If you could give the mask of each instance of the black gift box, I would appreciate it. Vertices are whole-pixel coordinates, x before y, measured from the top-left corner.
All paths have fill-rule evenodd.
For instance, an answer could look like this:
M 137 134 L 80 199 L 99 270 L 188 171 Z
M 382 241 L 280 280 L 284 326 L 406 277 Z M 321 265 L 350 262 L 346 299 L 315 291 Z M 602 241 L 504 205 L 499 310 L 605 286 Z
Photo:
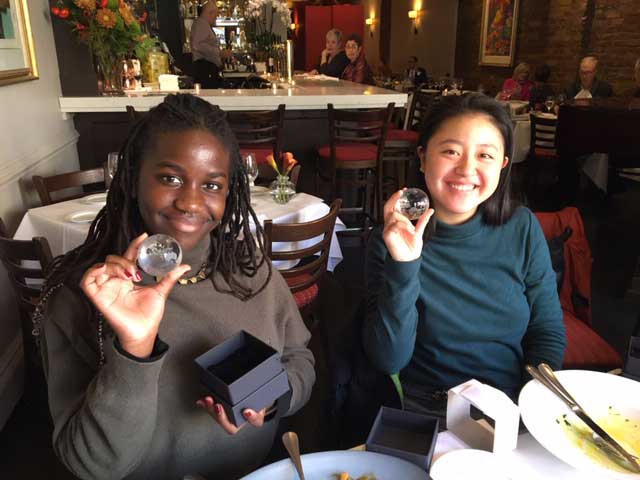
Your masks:
M 439 422 L 438 418 L 406 411 L 385 407 L 381 407 L 374 422 L 366 442 L 366 450 L 389 455 L 404 459 L 419 466 L 426 471 L 429 470 L 437 438 Z
M 238 426 L 246 421 L 241 413 L 246 407 L 258 411 L 268 406 L 289 390 L 288 379 L 280 361 L 280 355 L 276 350 L 245 331 L 242 331 L 194 359 L 200 370 L 200 382 L 211 391 L 217 402 L 222 404 L 230 420 Z

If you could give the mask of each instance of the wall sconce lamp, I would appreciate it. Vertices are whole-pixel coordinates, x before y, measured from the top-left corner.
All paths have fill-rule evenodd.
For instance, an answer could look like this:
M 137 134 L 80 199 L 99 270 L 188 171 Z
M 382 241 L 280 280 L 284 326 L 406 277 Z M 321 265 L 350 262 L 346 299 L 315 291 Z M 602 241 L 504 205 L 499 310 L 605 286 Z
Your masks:
M 370 17 L 365 19 L 365 23 L 369 28 L 370 32 L 370 36 L 373 37 L 374 32 L 375 28 L 375 24 L 379 22 L 378 21 L 376 18 Z
M 409 11 L 408 12 L 408 17 L 413 23 L 413 27 L 414 35 L 418 33 L 419 18 L 423 15 L 424 10 L 411 10 Z

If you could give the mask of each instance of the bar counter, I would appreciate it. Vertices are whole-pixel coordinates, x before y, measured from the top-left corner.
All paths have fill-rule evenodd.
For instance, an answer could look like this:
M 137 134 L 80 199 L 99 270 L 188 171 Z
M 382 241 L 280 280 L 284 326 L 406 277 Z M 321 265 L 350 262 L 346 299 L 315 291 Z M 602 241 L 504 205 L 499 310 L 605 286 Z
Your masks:
M 277 89 L 229 89 L 201 90 L 199 96 L 209 102 L 219 106 L 224 110 L 275 110 L 279 104 L 286 104 L 283 138 L 283 149 L 294 153 L 299 160 L 313 158 L 316 146 L 328 144 L 327 104 L 331 103 L 337 108 L 384 108 L 390 102 L 394 102 L 396 107 L 405 107 L 408 94 L 391 90 L 339 80 L 312 80 L 297 76 L 293 88 L 282 82 Z M 138 111 L 145 111 L 162 102 L 165 96 L 171 92 L 154 92 L 131 93 L 121 96 L 95 96 L 77 97 L 65 96 L 60 98 L 60 110 L 66 114 L 72 114 L 75 126 L 80 136 L 77 144 L 81 169 L 100 167 L 106 159 L 108 152 L 119 150 L 131 127 L 130 119 L 126 113 L 126 106 L 131 105 Z M 193 93 L 193 90 L 181 90 L 182 93 Z
M 199 96 L 225 110 L 261 110 L 276 109 L 278 105 L 284 103 L 288 110 L 326 110 L 328 103 L 332 103 L 337 108 L 374 108 L 385 107 L 389 102 L 394 102 L 396 107 L 404 107 L 407 101 L 407 94 L 391 90 L 339 80 L 311 80 L 295 77 L 295 85 L 290 86 L 286 83 L 279 83 L 277 89 L 229 89 L 201 90 Z M 60 108 L 63 113 L 126 112 L 126 105 L 131 105 L 138 111 L 146 111 L 161 102 L 166 95 L 173 92 L 157 92 L 131 92 L 122 96 L 68 97 L 60 97 Z M 180 93 L 193 93 L 193 90 L 181 90 Z

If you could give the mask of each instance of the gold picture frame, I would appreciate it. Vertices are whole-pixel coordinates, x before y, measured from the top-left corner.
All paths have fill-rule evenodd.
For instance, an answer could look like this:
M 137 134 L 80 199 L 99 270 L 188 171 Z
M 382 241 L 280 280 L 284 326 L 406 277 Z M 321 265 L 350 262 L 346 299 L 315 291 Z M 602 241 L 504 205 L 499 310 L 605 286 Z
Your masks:
M 0 86 L 38 79 L 38 72 L 27 0 L 0 0 Z
M 479 65 L 508 67 L 513 66 L 515 55 L 516 37 L 517 33 L 519 0 L 484 0 L 481 29 L 479 60 Z

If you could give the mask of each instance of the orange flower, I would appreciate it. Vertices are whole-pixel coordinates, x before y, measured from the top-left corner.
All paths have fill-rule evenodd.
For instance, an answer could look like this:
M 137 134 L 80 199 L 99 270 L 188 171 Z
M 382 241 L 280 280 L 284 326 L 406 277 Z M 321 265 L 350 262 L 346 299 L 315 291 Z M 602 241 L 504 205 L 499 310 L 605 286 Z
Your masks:
M 84 10 L 92 12 L 96 10 L 96 1 L 94 0 L 74 0 L 74 4 L 78 7 Z
M 267 162 L 271 168 L 273 168 L 279 175 L 280 173 L 278 167 L 272 154 L 268 154 L 266 158 Z
M 286 169 L 285 174 L 289 174 L 295 165 L 298 163 L 291 152 L 285 152 L 284 155 L 284 165 L 286 165 Z
M 130 25 L 136 22 L 136 20 L 128 4 L 122 1 L 121 1 L 119 5 L 119 12 L 122 17 L 124 22 L 126 25 Z
M 96 15 L 96 19 L 97 23 L 104 27 L 104 28 L 111 29 L 115 27 L 117 19 L 115 13 L 109 9 L 105 8 L 97 11 Z

